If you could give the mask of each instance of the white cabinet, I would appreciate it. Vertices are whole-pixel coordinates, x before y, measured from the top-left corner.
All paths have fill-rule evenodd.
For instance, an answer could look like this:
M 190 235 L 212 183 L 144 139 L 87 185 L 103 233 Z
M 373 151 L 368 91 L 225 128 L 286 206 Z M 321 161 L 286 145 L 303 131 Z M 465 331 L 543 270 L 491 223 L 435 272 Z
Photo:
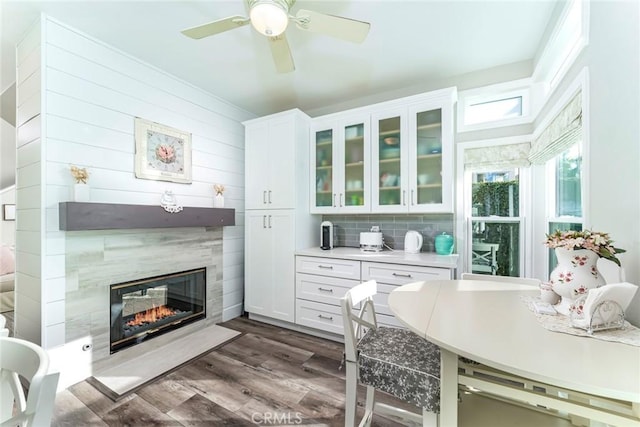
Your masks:
M 274 319 L 291 323 L 295 322 L 295 276 L 294 253 L 297 249 L 318 245 L 319 217 L 309 214 L 309 153 L 308 148 L 309 118 L 298 110 L 292 110 L 246 122 L 245 147 L 245 177 L 246 195 L 245 218 L 245 309 L 251 317 L 260 320 Z
M 453 107 L 456 96 L 456 88 L 449 88 L 313 119 L 311 138 L 311 212 L 316 213 L 412 213 L 453 212 L 453 149 Z
M 245 281 L 247 285 L 245 295 L 245 310 L 252 313 L 291 322 L 295 321 L 294 310 L 294 259 L 292 255 L 295 249 L 295 242 L 294 235 L 295 225 L 294 213 L 289 210 L 256 210 L 247 212 L 246 217 L 245 242 Z
M 453 212 L 453 105 L 455 92 L 451 90 L 444 90 L 432 94 L 421 101 L 390 109 L 380 110 L 372 115 L 372 212 L 404 213 Z
M 300 255 L 296 257 L 296 324 L 336 334 L 343 335 L 343 321 L 340 309 L 340 300 L 348 290 L 360 283 L 369 280 L 377 280 L 378 292 L 374 298 L 377 319 L 379 324 L 394 327 L 403 327 L 401 323 L 394 317 L 388 306 L 388 295 L 399 286 L 416 281 L 440 279 L 451 279 L 454 271 L 450 268 L 430 267 L 401 264 L 369 262 L 350 259 L 305 256 Z
M 296 168 L 300 168 L 300 164 L 295 163 L 301 160 L 300 152 L 308 153 L 306 149 L 299 147 L 299 144 L 305 144 L 308 139 L 308 118 L 298 110 L 292 110 L 284 113 L 245 122 L 245 200 L 245 209 L 283 209 L 296 207 L 297 198 L 308 199 L 299 191 L 301 187 L 291 181 L 296 175 Z M 304 159 L 304 164 L 308 165 L 308 160 Z
M 333 117 L 314 121 L 311 133 L 311 189 L 311 213 L 348 213 L 369 212 L 371 207 L 370 194 L 370 155 L 369 116 L 365 114 L 358 115 Z

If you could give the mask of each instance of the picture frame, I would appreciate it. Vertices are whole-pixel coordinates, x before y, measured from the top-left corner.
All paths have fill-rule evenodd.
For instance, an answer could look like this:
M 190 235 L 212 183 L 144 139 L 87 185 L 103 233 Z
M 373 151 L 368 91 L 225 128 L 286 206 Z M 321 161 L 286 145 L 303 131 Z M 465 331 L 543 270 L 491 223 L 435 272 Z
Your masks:
M 150 121 L 136 116 L 135 121 L 135 142 L 136 146 L 135 157 L 135 176 L 142 179 L 157 180 L 188 184 L 192 184 L 192 161 L 191 134 L 168 126 Z
M 16 216 L 15 218 L 16 213 L 15 204 L 3 204 L 3 220 L 6 221 L 15 221 Z

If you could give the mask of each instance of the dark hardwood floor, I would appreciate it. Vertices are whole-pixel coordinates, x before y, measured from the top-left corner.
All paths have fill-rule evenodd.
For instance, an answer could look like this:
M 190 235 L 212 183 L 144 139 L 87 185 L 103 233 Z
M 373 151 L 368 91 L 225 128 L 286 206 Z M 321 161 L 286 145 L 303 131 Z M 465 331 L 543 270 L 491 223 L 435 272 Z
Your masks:
M 290 425 L 344 426 L 345 370 L 339 370 L 343 348 L 342 344 L 249 320 L 245 318 L 238 318 L 221 325 L 242 332 L 241 336 L 159 378 L 115 403 L 87 382 L 78 383 L 57 395 L 53 422 L 54 426 L 219 426 Z M 375 426 L 390 426 L 401 425 L 382 417 L 375 417 Z M 406 408 L 410 408 L 394 399 L 384 397 Z M 362 389 L 359 404 L 363 402 L 364 394 Z

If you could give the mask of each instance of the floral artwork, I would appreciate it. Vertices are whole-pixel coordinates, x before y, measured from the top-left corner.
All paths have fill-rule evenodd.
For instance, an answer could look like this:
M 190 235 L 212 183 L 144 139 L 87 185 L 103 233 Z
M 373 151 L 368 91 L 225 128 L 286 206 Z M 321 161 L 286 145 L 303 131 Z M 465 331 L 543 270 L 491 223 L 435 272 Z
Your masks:
M 620 266 L 620 262 L 616 256 L 616 254 L 627 252 L 623 249 L 614 247 L 613 242 L 607 233 L 599 232 L 588 230 L 576 231 L 572 230 L 564 231 L 556 230 L 555 232 L 547 235 L 545 245 L 550 248 L 563 248 L 567 250 L 587 249 L 595 252 L 598 256 L 614 262 Z M 583 265 L 586 259 L 582 261 L 575 258 L 571 261 L 574 266 Z
M 136 143 L 136 177 L 140 178 L 185 183 L 191 183 L 191 135 L 173 128 L 136 117 L 135 127 Z

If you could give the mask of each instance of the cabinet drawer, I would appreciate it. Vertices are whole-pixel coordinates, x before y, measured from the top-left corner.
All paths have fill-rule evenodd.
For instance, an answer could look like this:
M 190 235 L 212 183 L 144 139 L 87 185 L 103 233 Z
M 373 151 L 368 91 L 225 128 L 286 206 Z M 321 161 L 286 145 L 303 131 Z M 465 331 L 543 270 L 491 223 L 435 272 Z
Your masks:
M 296 273 L 296 298 L 329 304 L 339 306 L 341 298 L 345 295 L 348 290 L 360 283 L 359 281 L 353 280 L 330 277 Z
M 396 264 L 362 262 L 362 281 L 375 280 L 380 283 L 400 285 L 418 281 L 441 279 L 451 279 L 451 269 L 442 268 L 415 266 Z
M 296 256 L 296 272 L 310 274 L 334 277 L 349 279 L 360 280 L 360 261 L 326 258 L 314 257 Z
M 313 328 L 341 335 L 344 335 L 343 319 L 341 313 L 341 307 L 298 299 L 296 302 L 296 324 Z

